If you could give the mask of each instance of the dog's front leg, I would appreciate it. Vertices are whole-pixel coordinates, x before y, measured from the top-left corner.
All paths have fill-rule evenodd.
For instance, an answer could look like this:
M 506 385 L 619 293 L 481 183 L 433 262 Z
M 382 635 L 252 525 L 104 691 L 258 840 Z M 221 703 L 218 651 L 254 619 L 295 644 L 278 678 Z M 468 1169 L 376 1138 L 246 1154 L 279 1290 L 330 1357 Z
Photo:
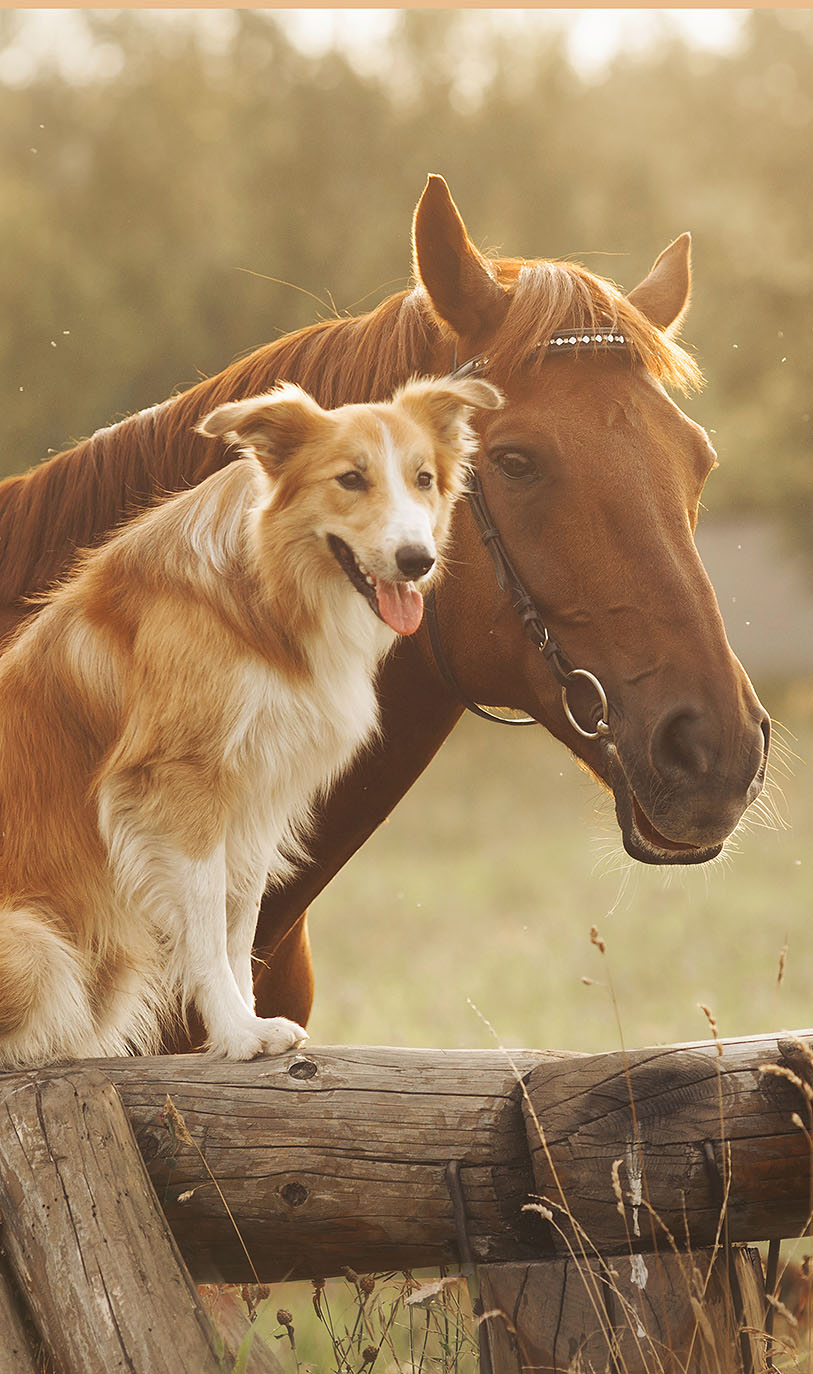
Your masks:
M 237 879 L 230 875 L 226 899 L 227 943 L 228 958 L 240 991 L 247 1006 L 253 1012 L 255 1007 L 253 983 L 252 952 L 260 905 L 267 881 L 266 869 L 262 868 L 254 872 L 242 875 Z
M 259 1018 L 253 1013 L 253 994 L 247 1001 L 230 962 L 227 935 L 225 858 L 222 846 L 206 859 L 198 860 L 179 853 L 173 855 L 169 866 L 177 878 L 174 927 L 175 957 L 187 1001 L 194 1002 L 207 1030 L 207 1047 L 215 1055 L 234 1060 L 245 1060 L 262 1053 L 280 1053 L 302 1042 L 307 1036 L 303 1028 L 283 1017 Z
M 124 767 L 114 758 L 98 786 L 99 832 L 105 844 L 122 908 L 154 933 L 164 966 L 159 976 L 170 1006 L 179 995 L 184 1005 L 194 1004 L 206 1028 L 208 1049 L 218 1056 L 243 1061 L 263 1052 L 280 1053 L 308 1038 L 302 1027 L 284 1017 L 257 1018 L 251 990 L 250 951 L 259 893 L 250 892 L 255 906 L 250 931 L 246 920 L 242 921 L 237 977 L 230 956 L 227 928 L 227 867 L 221 805 L 215 789 L 201 787 L 200 770 L 182 758 Z
M 185 1005 L 194 1003 L 206 1028 L 208 1049 L 216 1055 L 242 1061 L 264 1052 L 281 1053 L 307 1038 L 304 1028 L 285 1018 L 259 1018 L 254 1014 L 250 983 L 250 936 L 239 983 L 230 961 L 227 934 L 227 894 L 225 844 L 213 839 L 210 846 L 195 843 L 195 827 L 190 824 L 185 831 L 174 821 L 185 814 L 180 804 L 171 805 L 173 797 L 166 783 L 181 771 L 155 768 L 139 770 L 134 787 L 132 773 L 110 774 L 99 788 L 100 833 L 106 845 L 122 908 L 143 926 L 155 932 L 156 945 L 162 949 L 160 979 L 169 1003 L 179 995 Z M 186 795 L 187 809 L 192 816 L 202 815 L 202 807 L 191 806 Z

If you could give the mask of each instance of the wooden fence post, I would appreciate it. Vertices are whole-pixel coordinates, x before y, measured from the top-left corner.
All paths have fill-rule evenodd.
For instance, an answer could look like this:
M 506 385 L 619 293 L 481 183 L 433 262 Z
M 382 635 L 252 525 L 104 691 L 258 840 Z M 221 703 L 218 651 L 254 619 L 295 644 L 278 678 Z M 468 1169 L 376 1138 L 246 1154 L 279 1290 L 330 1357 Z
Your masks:
M 118 1094 L 107 1078 L 95 1068 L 72 1068 L 58 1076 L 30 1074 L 4 1075 L 0 1089 L 0 1204 L 7 1255 L 49 1351 L 63 1374 L 182 1374 L 220 1374 L 223 1368 L 213 1331 L 161 1211 Z
M 701 1250 L 693 1254 L 663 1253 L 557 1259 L 479 1267 L 480 1294 L 493 1374 L 564 1374 L 575 1369 L 604 1374 L 658 1369 L 663 1374 L 701 1374 L 722 1369 L 752 1374 L 765 1369 L 764 1341 L 765 1299 L 758 1251 L 739 1247 L 732 1253 L 733 1286 L 722 1251 Z

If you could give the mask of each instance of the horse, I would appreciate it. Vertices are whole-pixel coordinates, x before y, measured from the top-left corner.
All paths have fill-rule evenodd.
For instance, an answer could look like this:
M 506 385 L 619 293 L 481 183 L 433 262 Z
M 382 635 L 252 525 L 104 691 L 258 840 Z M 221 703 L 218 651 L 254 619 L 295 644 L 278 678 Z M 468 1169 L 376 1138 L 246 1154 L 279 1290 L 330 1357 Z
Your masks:
M 715 858 L 763 786 L 769 743 L 769 720 L 727 639 L 719 609 L 694 541 L 700 494 L 716 458 L 705 431 L 681 410 L 666 389 L 688 392 L 702 380 L 696 362 L 676 339 L 690 293 L 690 236 L 683 233 L 660 254 L 648 275 L 628 294 L 575 262 L 485 256 L 475 247 L 443 177 L 430 175 L 413 214 L 412 239 L 415 283 L 363 315 L 324 319 L 261 348 L 169 400 L 126 418 L 0 486 L 0 633 L 8 634 L 32 608 L 32 600 L 67 569 L 77 549 L 97 544 L 124 516 L 202 479 L 231 460 L 235 451 L 195 429 L 204 414 L 227 401 L 248 397 L 284 380 L 300 383 L 325 407 L 386 398 L 413 375 L 477 371 L 505 392 L 505 408 L 477 418 L 479 449 L 468 497 L 456 507 L 448 569 L 419 633 L 400 642 L 380 673 L 381 736 L 323 802 L 315 819 L 310 860 L 287 885 L 265 894 L 255 948 L 257 1014 L 307 1022 L 314 996 L 306 908 L 416 780 L 466 709 L 515 708 L 556 737 L 612 796 L 626 852 L 642 863 L 695 865 Z

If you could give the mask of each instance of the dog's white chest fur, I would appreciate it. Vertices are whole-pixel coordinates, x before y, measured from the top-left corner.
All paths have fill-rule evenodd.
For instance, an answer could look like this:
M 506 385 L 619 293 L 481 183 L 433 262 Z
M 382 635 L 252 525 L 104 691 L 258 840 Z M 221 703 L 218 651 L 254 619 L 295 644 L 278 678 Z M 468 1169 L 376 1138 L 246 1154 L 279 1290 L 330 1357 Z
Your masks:
M 350 590 L 359 604 L 349 606 L 350 615 L 372 622 L 365 628 L 366 652 L 348 644 L 344 633 L 315 647 L 312 677 L 306 682 L 284 679 L 261 661 L 243 668 L 239 690 L 245 705 L 225 763 L 239 780 L 244 806 L 236 809 L 228 829 L 227 846 L 233 847 L 235 864 L 246 862 L 263 866 L 271 883 L 289 876 L 291 859 L 299 857 L 312 803 L 342 774 L 360 748 L 376 731 L 378 714 L 374 682 L 375 664 L 394 635 L 376 623 L 371 610 Z

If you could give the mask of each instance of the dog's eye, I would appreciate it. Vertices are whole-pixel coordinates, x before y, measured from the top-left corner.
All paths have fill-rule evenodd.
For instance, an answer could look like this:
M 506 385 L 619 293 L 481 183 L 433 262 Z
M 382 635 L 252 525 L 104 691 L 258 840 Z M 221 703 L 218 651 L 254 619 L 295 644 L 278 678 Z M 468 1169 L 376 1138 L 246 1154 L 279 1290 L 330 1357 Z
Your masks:
M 423 471 L 417 474 L 416 483 L 419 489 L 428 489 L 432 487 L 434 479 L 431 473 L 427 471 Z
M 493 462 L 505 476 L 512 480 L 518 480 L 536 475 L 537 470 L 533 461 L 523 453 L 513 450 L 509 450 L 495 455 Z
M 367 486 L 366 480 L 362 473 L 357 470 L 351 470 L 347 472 L 339 475 L 334 479 L 345 489 L 353 491 L 365 490 Z

